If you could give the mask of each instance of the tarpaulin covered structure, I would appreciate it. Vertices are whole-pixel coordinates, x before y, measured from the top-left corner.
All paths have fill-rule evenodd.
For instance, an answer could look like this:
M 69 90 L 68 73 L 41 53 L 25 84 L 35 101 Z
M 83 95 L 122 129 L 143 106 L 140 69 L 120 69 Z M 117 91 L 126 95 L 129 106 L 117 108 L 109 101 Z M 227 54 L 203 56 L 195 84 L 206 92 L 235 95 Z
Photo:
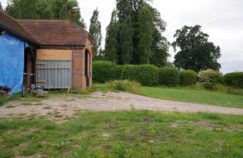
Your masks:
M 26 43 L 15 37 L 8 34 L 2 34 L 4 35 L 0 35 L 0 86 L 5 87 L 7 87 L 11 89 L 11 93 L 17 93 L 22 91 L 23 87 L 24 66 L 24 50 L 26 47 Z

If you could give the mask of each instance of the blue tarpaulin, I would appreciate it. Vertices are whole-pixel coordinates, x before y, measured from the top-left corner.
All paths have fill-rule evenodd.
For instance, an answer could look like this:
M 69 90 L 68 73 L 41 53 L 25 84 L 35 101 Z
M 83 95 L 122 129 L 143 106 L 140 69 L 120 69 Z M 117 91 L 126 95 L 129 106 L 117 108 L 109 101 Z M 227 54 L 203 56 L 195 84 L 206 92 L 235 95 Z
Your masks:
M 0 86 L 5 87 L 7 87 L 11 89 L 11 93 L 18 93 L 22 91 L 23 84 L 24 68 L 24 50 L 26 47 L 26 43 L 13 36 L 6 34 L 0 36 Z

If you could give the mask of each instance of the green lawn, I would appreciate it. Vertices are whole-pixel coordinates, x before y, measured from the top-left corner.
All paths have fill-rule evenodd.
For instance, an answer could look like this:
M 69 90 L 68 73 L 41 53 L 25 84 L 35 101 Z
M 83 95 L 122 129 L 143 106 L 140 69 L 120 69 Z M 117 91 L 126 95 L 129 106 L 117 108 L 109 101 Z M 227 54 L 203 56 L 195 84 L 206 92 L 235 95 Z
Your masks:
M 55 158 L 63 157 L 78 158 L 83 157 L 96 158 L 148 158 L 152 157 L 157 158 L 193 158 L 197 157 L 204 158 L 220 158 L 225 157 L 230 158 L 243 157 L 243 116 L 228 116 L 212 114 L 159 113 L 144 111 L 137 112 L 134 111 L 130 112 L 105 112 L 101 113 L 89 112 L 83 112 L 64 123 L 55 123 L 50 121 L 39 119 L 13 119 L 9 120 L 5 119 L 0 119 L 0 158 L 8 158 L 20 156 L 45 157 L 47 158 L 51 157 Z
M 143 87 L 141 91 L 141 94 L 146 96 L 163 99 L 179 101 L 197 103 L 214 105 L 232 107 L 236 107 L 243 108 L 243 95 L 236 95 L 224 93 L 208 91 L 204 90 L 200 90 L 185 88 L 165 88 L 147 87 Z

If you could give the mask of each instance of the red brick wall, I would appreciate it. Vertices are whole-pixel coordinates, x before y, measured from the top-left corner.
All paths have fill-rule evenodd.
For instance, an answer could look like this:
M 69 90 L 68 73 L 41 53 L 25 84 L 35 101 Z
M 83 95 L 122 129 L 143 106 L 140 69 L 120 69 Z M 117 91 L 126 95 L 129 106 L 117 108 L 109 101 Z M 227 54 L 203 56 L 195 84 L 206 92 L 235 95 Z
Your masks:
M 83 50 L 73 50 L 72 57 L 73 55 L 73 66 L 72 83 L 72 87 L 73 89 L 77 89 L 81 91 L 87 88 L 87 80 L 85 76 L 85 51 Z M 92 85 L 92 55 L 90 55 L 88 64 L 89 68 L 89 87 L 93 86 Z

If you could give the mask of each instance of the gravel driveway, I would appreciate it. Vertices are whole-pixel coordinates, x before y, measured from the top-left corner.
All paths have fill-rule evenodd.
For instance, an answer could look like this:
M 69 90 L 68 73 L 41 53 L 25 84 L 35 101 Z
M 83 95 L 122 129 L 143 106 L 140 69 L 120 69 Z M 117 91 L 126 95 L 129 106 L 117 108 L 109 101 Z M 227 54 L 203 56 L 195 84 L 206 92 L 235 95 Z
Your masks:
M 34 116 L 42 117 L 46 118 L 61 119 L 72 116 L 74 114 L 78 111 L 112 111 L 135 110 L 147 110 L 163 112 L 190 112 L 188 113 L 204 112 L 224 114 L 243 115 L 243 109 L 214 106 L 198 104 L 172 101 L 163 100 L 151 98 L 133 94 L 120 92 L 119 93 L 111 92 L 103 93 L 105 92 L 96 92 L 85 98 L 80 98 L 72 96 L 68 96 L 61 98 L 53 98 L 44 100 L 40 103 L 36 105 L 23 105 L 19 102 L 11 102 L 4 106 L 0 108 L 0 117 L 3 118 L 13 117 Z

